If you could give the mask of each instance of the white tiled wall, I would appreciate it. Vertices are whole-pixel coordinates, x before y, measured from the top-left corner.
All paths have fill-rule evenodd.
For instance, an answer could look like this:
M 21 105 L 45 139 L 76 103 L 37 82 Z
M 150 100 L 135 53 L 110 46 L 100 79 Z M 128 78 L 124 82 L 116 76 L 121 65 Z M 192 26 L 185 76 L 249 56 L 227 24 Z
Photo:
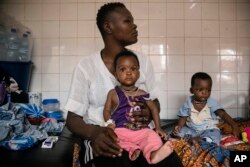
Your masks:
M 209 73 L 212 77 L 214 82 L 213 87 L 212 96 L 220 101 L 220 102 L 232 117 L 243 116 L 247 116 L 249 108 L 250 68 L 250 0 L 122 0 L 131 11 L 134 17 L 139 30 L 139 42 L 129 48 L 141 51 L 150 56 L 154 66 L 157 79 L 160 87 L 162 91 L 160 99 L 162 108 L 161 118 L 174 119 L 179 108 L 189 94 L 190 82 L 190 78 L 192 74 L 198 71 L 203 71 Z M 71 78 L 74 67 L 80 58 L 102 48 L 103 44 L 98 30 L 95 24 L 96 12 L 102 4 L 109 1 L 101 0 L 2 0 L 0 9 L 5 11 L 27 26 L 32 30 L 34 37 L 34 53 L 32 59 L 35 64 L 35 68 L 33 72 L 30 90 L 42 92 L 43 98 L 60 98 L 62 106 L 65 104 L 70 86 Z

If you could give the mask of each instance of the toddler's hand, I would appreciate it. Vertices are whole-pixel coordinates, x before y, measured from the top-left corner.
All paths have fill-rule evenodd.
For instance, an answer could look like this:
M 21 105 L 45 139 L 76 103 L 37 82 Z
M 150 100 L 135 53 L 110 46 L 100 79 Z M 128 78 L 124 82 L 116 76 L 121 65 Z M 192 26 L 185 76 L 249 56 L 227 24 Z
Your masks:
M 179 131 L 180 133 L 181 128 L 178 124 L 176 127 L 175 125 L 173 132 L 172 131 L 173 135 L 178 136 Z
M 107 127 L 113 129 L 114 130 L 115 128 L 115 124 L 111 123 L 110 125 L 109 123 Z
M 160 137 L 164 140 L 167 140 L 168 138 L 168 137 L 165 131 L 164 132 L 161 128 L 157 128 L 156 130 L 155 128 L 156 133 L 158 133 Z
M 233 128 L 232 126 L 232 132 L 234 136 L 239 137 L 240 137 L 240 130 L 238 126 L 234 126 Z

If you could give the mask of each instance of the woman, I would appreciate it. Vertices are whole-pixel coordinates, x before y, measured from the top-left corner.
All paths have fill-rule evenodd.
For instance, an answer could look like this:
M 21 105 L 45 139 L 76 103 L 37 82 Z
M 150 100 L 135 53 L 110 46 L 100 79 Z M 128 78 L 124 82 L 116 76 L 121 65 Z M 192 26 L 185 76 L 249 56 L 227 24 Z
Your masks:
M 66 123 L 69 129 L 75 134 L 85 140 L 84 142 L 87 147 L 85 154 L 85 163 L 92 159 L 96 167 L 101 166 L 120 166 L 129 167 L 135 165 L 144 167 L 149 165 L 142 155 L 135 161 L 130 161 L 127 152 L 122 150 L 117 143 L 117 137 L 112 129 L 105 127 L 104 128 L 103 109 L 108 91 L 120 83 L 114 78 L 114 72 L 113 63 L 115 56 L 127 46 L 136 43 L 138 34 L 134 20 L 131 14 L 125 6 L 121 3 L 109 3 L 102 6 L 99 10 L 97 16 L 97 24 L 104 42 L 104 47 L 101 51 L 83 59 L 79 62 L 75 69 L 68 101 L 64 108 L 68 111 L 67 121 Z M 148 57 L 137 54 L 141 65 L 141 76 L 136 84 L 148 92 L 154 97 L 157 103 L 157 94 L 158 90 L 155 86 L 155 79 L 151 63 Z M 152 119 L 149 110 L 145 104 L 139 103 L 143 111 L 133 113 L 131 121 L 135 122 L 142 126 L 147 126 Z M 176 154 L 171 154 L 168 158 L 159 163 L 166 167 L 166 163 L 171 166 L 182 166 Z M 92 151 L 95 157 L 92 157 Z

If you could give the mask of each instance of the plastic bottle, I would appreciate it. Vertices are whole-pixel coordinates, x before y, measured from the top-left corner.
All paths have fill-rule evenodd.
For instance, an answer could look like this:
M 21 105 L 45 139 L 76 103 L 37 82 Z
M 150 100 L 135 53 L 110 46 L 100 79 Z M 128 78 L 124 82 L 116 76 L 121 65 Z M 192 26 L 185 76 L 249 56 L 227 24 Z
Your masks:
M 7 51 L 6 56 L 6 61 L 17 61 L 18 59 L 18 51 L 20 43 L 20 42 L 19 38 L 17 34 L 17 30 L 15 28 L 11 28 L 11 32 L 8 34 L 7 35 L 6 40 L 7 38 L 6 43 L 6 47 Z
M 5 46 L 6 38 L 6 31 L 4 25 L 3 26 L 0 22 L 0 60 L 4 60 L 6 55 L 6 50 Z
M 19 51 L 18 53 L 19 61 L 29 61 L 30 59 L 30 52 L 29 43 L 28 36 L 27 34 L 23 34 L 23 35 L 20 41 Z
M 31 59 L 32 52 L 33 48 L 33 39 L 32 34 L 30 30 L 26 30 L 26 34 L 28 35 L 29 47 L 29 51 L 28 56 L 29 54 L 29 59 Z

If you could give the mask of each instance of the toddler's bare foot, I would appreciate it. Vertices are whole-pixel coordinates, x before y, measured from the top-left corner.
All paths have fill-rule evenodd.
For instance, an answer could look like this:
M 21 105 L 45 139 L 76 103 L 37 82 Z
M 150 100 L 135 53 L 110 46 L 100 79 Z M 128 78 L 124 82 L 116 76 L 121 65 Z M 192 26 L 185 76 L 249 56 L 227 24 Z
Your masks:
M 161 161 L 170 155 L 173 151 L 173 146 L 171 141 L 168 141 L 162 145 L 159 149 L 151 153 L 151 163 L 154 164 L 155 164 Z
M 141 151 L 138 149 L 136 149 L 131 156 L 131 160 L 133 161 L 137 159 L 139 156 Z

